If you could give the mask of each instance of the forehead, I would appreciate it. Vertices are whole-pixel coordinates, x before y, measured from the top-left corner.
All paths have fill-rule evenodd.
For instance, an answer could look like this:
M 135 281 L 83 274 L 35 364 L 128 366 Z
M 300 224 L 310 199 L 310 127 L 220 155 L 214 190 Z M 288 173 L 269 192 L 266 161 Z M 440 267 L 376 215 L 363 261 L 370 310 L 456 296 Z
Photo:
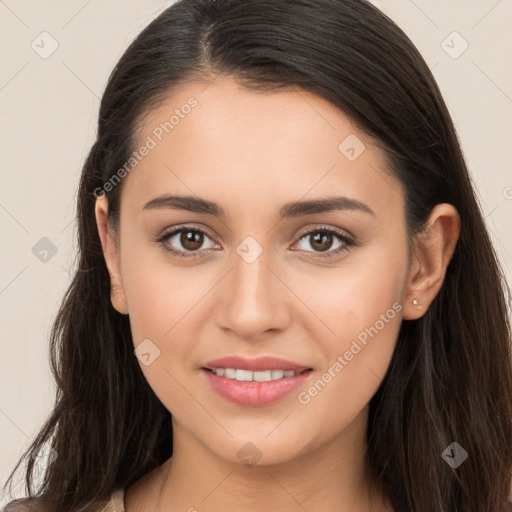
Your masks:
M 148 115 L 139 126 L 135 148 L 150 147 L 129 174 L 123 195 L 129 195 L 134 206 L 140 209 L 151 196 L 168 192 L 198 195 L 215 200 L 212 195 L 222 196 L 224 201 L 242 206 L 252 199 L 261 205 L 298 199 L 307 195 L 322 196 L 336 192 L 375 202 L 377 207 L 394 202 L 401 208 L 402 192 L 400 184 L 386 169 L 387 165 L 384 154 L 345 115 L 324 99 L 298 88 L 265 93 L 249 90 L 226 78 L 208 83 L 190 83 L 179 87 L 155 110 Z M 226 209 L 229 216 L 229 204 Z

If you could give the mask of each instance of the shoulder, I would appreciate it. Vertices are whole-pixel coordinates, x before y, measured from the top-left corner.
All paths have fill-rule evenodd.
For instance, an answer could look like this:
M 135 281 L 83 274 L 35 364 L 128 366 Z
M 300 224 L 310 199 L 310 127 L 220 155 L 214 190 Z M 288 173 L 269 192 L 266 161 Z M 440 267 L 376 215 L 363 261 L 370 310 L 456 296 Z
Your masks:
M 125 508 L 124 504 L 125 498 L 125 493 L 124 489 L 120 488 L 114 491 L 111 495 L 109 502 L 106 506 L 101 512 L 125 512 Z
M 23 498 L 21 499 L 17 499 L 8 503 L 1 510 L 1 512 L 44 512 L 46 508 L 40 501 L 34 498 Z
M 0 512 L 45 512 L 46 508 L 39 498 L 21 498 L 10 502 L 1 509 Z M 100 512 L 125 512 L 124 501 L 124 497 L 125 493 L 124 489 L 120 488 L 113 491 L 106 505 L 97 510 Z

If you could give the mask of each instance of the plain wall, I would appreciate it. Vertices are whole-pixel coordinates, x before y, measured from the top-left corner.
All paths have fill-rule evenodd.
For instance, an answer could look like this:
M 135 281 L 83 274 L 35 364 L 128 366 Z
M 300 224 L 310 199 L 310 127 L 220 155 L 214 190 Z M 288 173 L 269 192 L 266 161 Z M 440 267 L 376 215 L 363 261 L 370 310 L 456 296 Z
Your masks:
M 1 232 L 0 297 L 1 360 L 0 373 L 0 486 L 4 483 L 19 456 L 36 434 L 52 408 L 55 389 L 48 361 L 48 335 L 60 301 L 71 279 L 74 263 L 76 229 L 73 223 L 76 193 L 81 167 L 95 136 L 99 100 L 111 70 L 128 44 L 143 27 L 172 2 L 132 0 L 89 1 L 85 0 L 36 2 L 27 0 L 9 0 L 0 3 L 0 31 L 3 51 L 0 69 L 0 131 L 2 143 L 0 179 L 0 228 Z M 415 43 L 433 71 L 454 119 L 494 242 L 510 283 L 512 243 L 512 174 L 511 170 L 512 98 L 512 71 L 508 49 L 512 47 L 512 3 L 508 0 L 434 0 L 374 0 L 375 4 L 393 19 Z M 57 51 L 46 57 L 53 43 L 51 37 L 58 43 Z M 469 46 L 460 56 L 454 58 L 465 45 Z

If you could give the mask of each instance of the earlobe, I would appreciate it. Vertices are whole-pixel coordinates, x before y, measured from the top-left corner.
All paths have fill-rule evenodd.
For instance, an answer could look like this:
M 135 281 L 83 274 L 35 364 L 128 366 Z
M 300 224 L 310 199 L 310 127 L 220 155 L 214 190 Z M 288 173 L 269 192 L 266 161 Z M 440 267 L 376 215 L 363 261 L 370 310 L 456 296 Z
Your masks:
M 111 285 L 111 302 L 113 306 L 119 313 L 127 315 L 129 313 L 126 302 L 125 296 L 122 287 L 115 285 Z
M 423 316 L 441 288 L 445 278 L 447 268 L 453 256 L 460 233 L 460 216 L 457 210 L 451 204 L 441 203 L 432 209 L 426 229 L 415 238 L 413 256 L 404 305 L 403 318 L 407 320 L 417 319 Z
M 95 214 L 98 232 L 101 243 L 106 265 L 110 275 L 111 285 L 111 301 L 114 308 L 121 314 L 128 314 L 128 310 L 122 282 L 118 251 L 115 237 L 109 228 L 108 217 L 108 202 L 105 196 L 97 198 L 95 206 Z

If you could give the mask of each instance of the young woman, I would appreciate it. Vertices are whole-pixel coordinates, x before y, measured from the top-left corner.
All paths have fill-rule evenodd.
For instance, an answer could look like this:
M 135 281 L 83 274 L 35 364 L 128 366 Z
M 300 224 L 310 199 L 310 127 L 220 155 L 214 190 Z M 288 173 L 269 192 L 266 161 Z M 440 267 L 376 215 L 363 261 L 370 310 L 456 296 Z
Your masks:
M 508 510 L 512 467 L 512 370 L 506 286 L 483 220 L 450 116 L 432 74 L 413 44 L 393 22 L 364 0 L 180 0 L 165 11 L 142 32 L 123 55 L 110 78 L 101 103 L 97 138 L 84 165 L 78 199 L 79 265 L 52 330 L 52 363 L 58 389 L 55 409 L 26 453 L 28 499 L 12 501 L 5 510 L 86 511 L 183 511 L 500 512 Z M 32 483 L 39 453 L 48 453 L 47 467 L 37 488 Z

